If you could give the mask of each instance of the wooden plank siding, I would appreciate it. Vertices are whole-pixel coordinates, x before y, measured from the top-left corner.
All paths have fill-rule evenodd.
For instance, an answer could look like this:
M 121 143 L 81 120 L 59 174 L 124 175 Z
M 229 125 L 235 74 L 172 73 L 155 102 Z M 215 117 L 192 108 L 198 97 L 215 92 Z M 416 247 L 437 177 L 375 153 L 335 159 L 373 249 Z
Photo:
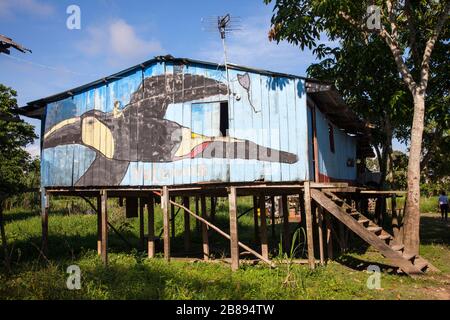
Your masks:
M 172 61 L 160 61 L 146 66 L 141 70 L 134 70 L 123 76 L 89 88 L 68 98 L 50 103 L 46 107 L 44 126 L 44 147 L 42 151 L 42 186 L 49 187 L 94 186 L 98 187 L 117 186 L 165 186 L 218 182 L 228 183 L 261 181 L 272 182 L 290 182 L 311 180 L 311 156 L 305 80 L 301 78 L 265 74 L 234 67 L 230 69 L 230 95 L 226 95 L 226 75 L 224 69 L 198 63 L 177 64 Z M 220 138 L 220 117 L 221 103 L 228 103 L 228 134 L 230 139 L 256 145 L 292 156 L 297 160 L 270 161 L 261 158 L 262 150 L 252 156 L 245 153 L 246 159 L 216 156 L 208 157 L 204 155 L 208 150 L 202 143 L 190 145 L 191 153 L 179 158 L 177 146 L 169 147 L 173 141 L 163 140 L 171 136 L 168 128 L 165 136 L 159 136 L 161 130 L 155 131 L 155 137 L 144 130 L 147 125 L 142 115 L 152 112 L 146 102 L 158 100 L 160 95 L 165 95 L 166 110 L 159 120 L 163 129 L 173 126 L 177 130 L 191 130 L 191 144 L 200 135 L 207 146 L 214 139 Z M 320 155 L 324 174 L 332 173 L 332 177 L 354 179 L 357 168 L 348 168 L 345 161 L 355 153 L 355 141 L 341 136 L 341 132 L 336 127 L 336 148 L 339 152 L 339 159 L 327 159 L 324 149 Z M 47 135 L 56 130 L 71 127 L 70 131 L 61 132 L 61 140 L 55 139 L 46 147 Z M 144 160 L 142 152 L 150 154 L 154 147 L 158 158 L 161 147 L 167 153 L 159 160 Z M 343 177 L 333 171 L 334 165 L 327 162 L 337 162 L 336 170 L 345 170 Z M 328 149 L 328 144 L 322 131 L 319 143 Z M 117 136 L 129 138 L 130 143 L 116 143 Z M 115 121 L 124 115 L 125 109 L 127 118 L 119 126 Z M 176 131 L 175 139 L 184 139 L 180 132 L 189 131 Z M 247 145 L 235 142 L 239 149 Z M 156 103 L 151 108 L 157 109 L 161 106 Z M 80 132 L 74 133 L 78 122 Z M 341 140 L 345 142 L 341 147 Z

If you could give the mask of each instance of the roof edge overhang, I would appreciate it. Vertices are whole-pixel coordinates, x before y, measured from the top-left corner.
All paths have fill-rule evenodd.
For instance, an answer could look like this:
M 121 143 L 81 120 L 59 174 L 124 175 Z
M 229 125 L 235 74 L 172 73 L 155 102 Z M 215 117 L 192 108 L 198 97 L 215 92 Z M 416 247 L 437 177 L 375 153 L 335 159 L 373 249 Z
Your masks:
M 65 99 L 90 88 L 104 84 L 122 77 L 135 71 L 140 69 L 144 69 L 153 64 L 159 62 L 170 62 L 184 64 L 197 64 L 209 66 L 219 69 L 225 69 L 225 65 L 204 61 L 186 58 L 176 58 L 170 55 L 158 56 L 144 62 L 123 70 L 111 75 L 60 93 L 36 100 L 28 102 L 26 106 L 20 108 L 19 114 L 36 119 L 41 119 L 44 112 L 44 107 L 49 103 Z M 295 78 L 305 80 L 312 83 L 320 83 L 317 80 L 290 74 L 276 72 L 228 63 L 228 68 L 238 70 L 254 72 L 271 76 L 278 77 Z

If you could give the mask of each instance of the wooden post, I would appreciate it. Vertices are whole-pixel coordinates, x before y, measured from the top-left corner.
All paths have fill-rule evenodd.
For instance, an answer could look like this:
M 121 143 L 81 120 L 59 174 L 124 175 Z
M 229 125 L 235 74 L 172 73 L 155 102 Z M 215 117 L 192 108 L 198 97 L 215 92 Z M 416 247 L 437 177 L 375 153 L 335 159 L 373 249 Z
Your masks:
M 206 224 L 202 223 L 202 230 L 203 250 L 203 256 L 204 260 L 209 260 L 210 250 L 209 246 L 208 231 L 208 227 Z M 201 208 L 202 216 L 206 221 L 208 217 L 206 203 L 206 198 L 202 194 L 201 199 Z
M 305 215 L 307 236 L 308 258 L 309 265 L 311 269 L 315 269 L 315 262 L 314 249 L 313 236 L 312 219 L 311 206 L 310 183 L 309 181 L 305 181 L 304 184 L 304 191 L 305 211 Z
M 331 218 L 328 214 L 325 214 L 325 221 L 327 233 L 326 234 L 327 252 L 327 259 L 333 259 L 333 246 L 332 237 Z
M 253 196 L 253 209 L 254 227 L 254 240 L 256 244 L 260 243 L 259 234 L 259 226 L 258 219 L 259 221 L 258 214 L 258 201 L 257 196 Z
M 289 253 L 291 243 L 289 224 L 289 210 L 287 197 L 286 195 L 282 195 L 282 204 L 283 224 L 283 236 L 284 242 L 283 240 L 284 246 L 284 252 Z
M 147 240 L 148 252 L 148 258 L 154 258 L 155 256 L 155 243 L 154 222 L 154 198 L 152 194 L 151 194 L 148 199 L 147 207 L 148 219 L 148 236 Z
M 170 204 L 170 210 L 171 228 L 171 237 L 173 241 L 175 238 L 176 233 L 175 224 L 175 206 L 172 204 Z M 171 197 L 170 200 L 175 202 L 176 198 L 175 197 Z
M 234 271 L 238 270 L 239 266 L 239 255 L 238 232 L 237 208 L 237 201 L 236 188 L 231 186 L 229 194 L 229 207 L 230 229 L 230 242 L 231 264 L 231 269 Z
M 186 252 L 190 251 L 191 249 L 191 240 L 190 221 L 190 215 L 188 211 L 184 210 L 184 248 Z M 189 197 L 183 197 L 183 206 L 187 207 L 188 209 L 190 205 L 189 203 L 190 201 Z
M 396 204 L 396 194 L 392 194 L 391 201 L 392 221 L 392 226 L 394 239 L 397 243 L 398 242 L 399 234 L 399 221 L 397 213 Z
M 271 227 L 272 239 L 275 239 L 276 236 L 275 231 L 275 200 L 274 196 L 271 196 L 270 200 L 271 202 Z
M 259 198 L 259 205 L 261 222 L 260 231 L 261 253 L 264 258 L 269 259 L 268 241 L 267 236 L 267 227 L 266 214 L 265 201 L 265 197 L 262 193 Z
M 199 197 L 195 197 L 195 214 L 199 216 L 201 216 L 200 210 L 199 207 Z M 197 219 L 195 219 L 196 225 L 196 230 L 198 234 L 200 231 L 200 221 Z
M 42 235 L 42 253 L 46 256 L 48 256 L 48 219 L 50 195 L 48 193 L 44 192 L 42 194 L 42 209 L 41 213 Z
M 102 260 L 104 265 L 107 265 L 108 261 L 108 254 L 107 250 L 108 246 L 108 226 L 107 205 L 107 191 L 102 189 L 101 194 L 101 237 L 102 235 L 101 244 L 101 252 Z
M 170 204 L 169 191 L 167 186 L 164 186 L 163 189 L 161 200 L 161 205 L 163 212 L 163 222 L 164 250 L 164 257 L 166 261 L 170 261 L 170 215 L 169 217 Z
M 325 261 L 324 257 L 324 253 L 323 234 L 323 208 L 317 205 L 316 204 L 317 216 L 319 242 L 319 246 L 320 260 L 321 265 L 324 265 Z
M 97 197 L 97 247 L 98 255 L 100 256 L 102 251 L 101 247 L 102 241 L 102 211 L 101 196 L 101 192 Z
M 216 199 L 215 197 L 211 197 L 210 200 L 211 210 L 210 215 L 211 221 L 215 222 L 216 208 Z
M 145 230 L 144 225 L 144 212 L 145 202 L 144 198 L 140 197 L 139 200 L 139 226 L 140 242 L 141 250 L 145 250 L 145 243 L 144 234 Z

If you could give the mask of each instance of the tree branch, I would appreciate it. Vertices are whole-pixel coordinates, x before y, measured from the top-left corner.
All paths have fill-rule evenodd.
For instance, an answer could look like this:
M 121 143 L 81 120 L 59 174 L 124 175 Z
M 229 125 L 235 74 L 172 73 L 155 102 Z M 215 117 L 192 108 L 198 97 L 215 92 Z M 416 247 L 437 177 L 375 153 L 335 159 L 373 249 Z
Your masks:
M 420 63 L 416 37 L 417 31 L 415 23 L 415 21 L 411 4 L 410 0 L 405 0 L 404 10 L 406 14 L 407 19 L 407 23 L 409 30 L 409 43 L 412 53 L 412 57 L 415 62 L 415 63 L 419 68 Z
M 411 92 L 414 92 L 417 86 L 402 57 L 404 53 L 400 49 L 397 41 L 391 35 L 382 25 L 380 30 L 369 30 L 365 24 L 360 24 L 348 14 L 340 10 L 337 14 L 345 20 L 350 24 L 362 32 L 366 36 L 368 32 L 374 32 L 378 33 L 381 38 L 385 40 L 391 51 L 394 57 L 398 70 L 402 76 L 403 80 Z M 391 22 L 391 28 L 395 29 L 394 35 L 397 34 L 397 27 L 395 23 L 393 23 L 394 27 L 393 28 Z M 392 8 L 392 4 L 389 10 L 389 4 L 388 6 L 388 14 Z M 389 0 L 387 2 L 391 3 Z
M 428 83 L 429 77 L 429 64 L 432 52 L 434 48 L 436 42 L 441 31 L 447 20 L 450 13 L 450 2 L 447 2 L 443 11 L 439 18 L 437 23 L 433 31 L 431 36 L 427 42 L 424 52 L 422 60 L 421 69 L 421 78 L 420 87 L 422 91 L 425 91 Z

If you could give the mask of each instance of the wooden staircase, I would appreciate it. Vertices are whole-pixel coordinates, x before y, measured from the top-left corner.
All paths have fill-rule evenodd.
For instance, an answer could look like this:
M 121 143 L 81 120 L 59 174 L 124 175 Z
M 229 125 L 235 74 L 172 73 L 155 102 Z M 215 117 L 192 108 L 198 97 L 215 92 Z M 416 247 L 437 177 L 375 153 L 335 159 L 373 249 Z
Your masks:
M 332 192 L 322 191 L 315 189 L 311 189 L 311 196 L 316 203 L 321 206 L 365 241 L 375 248 L 395 266 L 409 275 L 418 275 L 422 274 L 426 271 L 437 271 L 437 269 L 426 260 L 418 255 L 409 254 L 405 252 L 403 244 L 396 244 L 392 235 L 385 231 L 379 226 L 346 203 Z

